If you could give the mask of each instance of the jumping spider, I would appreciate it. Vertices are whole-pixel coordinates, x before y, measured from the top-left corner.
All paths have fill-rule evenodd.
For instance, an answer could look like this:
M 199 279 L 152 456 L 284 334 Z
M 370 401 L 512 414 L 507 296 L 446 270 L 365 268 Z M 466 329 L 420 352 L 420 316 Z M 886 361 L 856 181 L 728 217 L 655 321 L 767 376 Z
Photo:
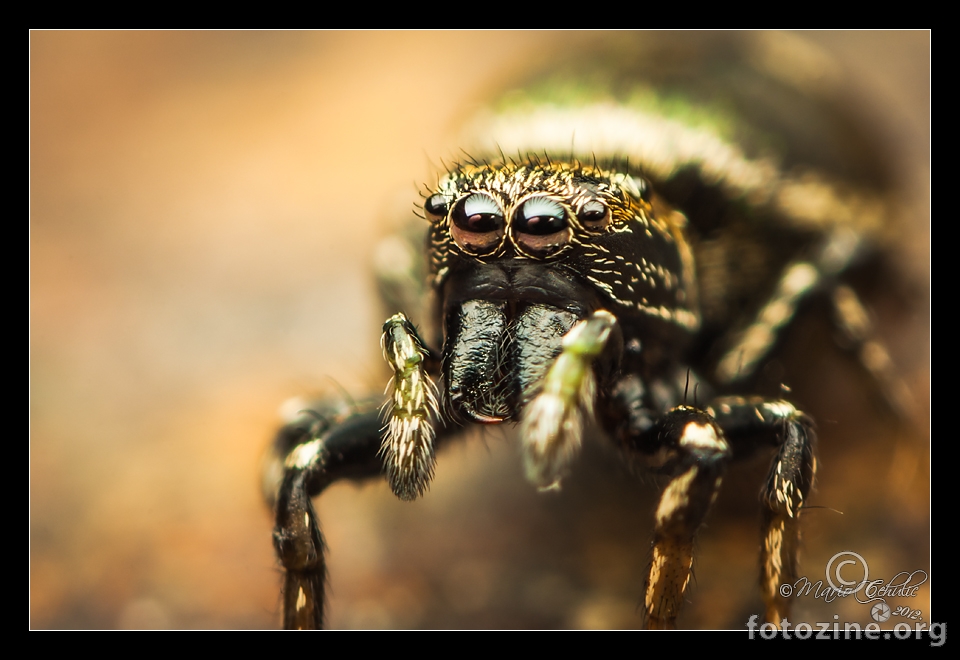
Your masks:
M 432 296 L 432 335 L 417 331 L 417 301 L 398 289 L 400 277 L 381 267 L 381 283 L 396 311 L 383 325 L 382 348 L 393 375 L 385 404 L 364 402 L 345 409 L 325 401 L 299 413 L 279 432 L 267 461 L 266 496 L 276 511 L 275 547 L 284 571 L 283 626 L 314 629 L 323 625 L 325 565 L 323 539 L 311 499 L 336 480 L 385 476 L 400 500 L 423 497 L 434 474 L 436 449 L 468 424 L 518 423 L 526 478 L 539 489 L 557 489 L 575 465 L 586 419 L 596 421 L 633 471 L 661 475 L 666 481 L 657 509 L 642 609 L 649 628 L 674 628 L 691 574 L 695 536 L 716 497 L 729 462 L 766 450 L 773 455 L 762 493 L 761 589 L 767 621 L 779 623 L 791 606 L 777 587 L 797 580 L 800 518 L 816 475 L 815 425 L 785 394 L 755 396 L 756 379 L 800 305 L 817 296 L 830 302 L 838 330 L 895 409 L 902 400 L 899 383 L 846 274 L 870 255 L 869 233 L 888 220 L 889 206 L 881 193 L 867 186 L 844 184 L 814 166 L 782 168 L 772 158 L 729 141 L 707 126 L 680 122 L 655 108 L 580 102 L 529 104 L 480 118 L 472 130 L 484 138 L 474 155 L 452 165 L 424 195 L 420 209 L 428 224 L 426 289 Z

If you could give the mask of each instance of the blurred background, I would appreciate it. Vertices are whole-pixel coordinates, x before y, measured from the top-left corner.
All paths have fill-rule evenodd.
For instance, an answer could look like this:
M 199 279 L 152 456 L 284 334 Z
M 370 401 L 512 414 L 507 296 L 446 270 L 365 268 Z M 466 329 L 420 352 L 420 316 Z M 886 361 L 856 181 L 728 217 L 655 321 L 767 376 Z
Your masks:
M 382 317 L 368 272 L 377 238 L 411 212 L 422 183 L 435 181 L 439 161 L 459 153 L 450 138 L 463 118 L 504 84 L 580 48 L 586 54 L 607 34 L 534 32 L 31 32 L 30 37 L 30 614 L 32 628 L 274 628 L 278 623 L 280 577 L 273 557 L 270 514 L 260 501 L 257 464 L 277 424 L 280 403 L 299 394 L 382 391 L 387 379 L 377 345 Z M 330 551 L 329 626 L 347 628 L 635 627 L 642 625 L 639 608 L 658 483 L 632 481 L 614 458 L 591 446 L 562 494 L 544 497 L 523 481 L 515 446 L 505 428 L 445 448 L 429 495 L 414 504 L 398 502 L 383 484 L 333 486 L 317 503 Z M 832 340 L 829 325 L 812 323 L 782 359 L 802 372 L 792 382 L 797 399 L 817 417 L 821 432 L 821 470 L 813 508 L 805 518 L 804 572 L 816 582 L 832 554 L 850 549 L 864 556 L 876 578 L 930 567 L 929 470 L 929 32 L 831 32 L 800 35 L 812 51 L 831 55 L 851 82 L 843 88 L 850 106 L 871 124 L 901 181 L 904 216 L 901 272 L 914 301 L 871 301 L 880 330 L 914 396 L 913 420 L 892 425 L 867 398 L 856 366 L 815 348 Z M 680 624 L 688 627 L 737 628 L 762 609 L 757 590 L 758 492 L 766 465 L 736 466 L 698 544 L 695 579 Z M 847 599 L 829 604 L 811 597 L 797 600 L 795 620 L 870 622 L 868 607 Z M 922 621 L 931 622 L 928 581 L 916 597 L 890 603 L 922 610 Z M 798 35 L 771 35 L 793 44 Z

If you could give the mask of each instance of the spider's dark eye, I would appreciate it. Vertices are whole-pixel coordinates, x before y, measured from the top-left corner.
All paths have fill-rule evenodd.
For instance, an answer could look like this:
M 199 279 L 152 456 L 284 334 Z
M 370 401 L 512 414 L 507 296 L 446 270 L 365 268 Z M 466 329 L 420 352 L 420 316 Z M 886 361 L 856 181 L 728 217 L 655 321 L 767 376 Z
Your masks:
M 601 230 L 607 227 L 610 221 L 610 210 L 605 204 L 598 200 L 590 200 L 583 204 L 578 214 L 578 218 L 583 227 L 589 230 Z
M 457 244 L 466 251 L 473 254 L 484 254 L 494 251 L 499 245 L 504 234 L 504 216 L 500 205 L 489 195 L 482 193 L 474 193 L 458 201 L 451 214 L 452 222 L 451 233 Z
M 568 244 L 572 236 L 565 208 L 557 201 L 548 197 L 537 196 L 529 199 L 521 204 L 513 216 L 512 229 L 517 246 L 527 255 L 542 258 L 552 255 Z
M 465 198 L 459 202 L 454 210 L 452 217 L 454 224 L 462 230 L 474 233 L 482 234 L 496 231 L 502 228 L 504 221 L 502 211 L 496 201 L 488 195 L 480 193 L 475 193 Z
M 439 193 L 430 196 L 426 199 L 423 207 L 426 214 L 432 219 L 437 219 L 444 218 L 449 211 L 451 200 L 448 196 Z
M 522 204 L 515 214 L 513 226 L 516 232 L 536 236 L 546 236 L 559 232 L 567 227 L 566 211 L 557 201 L 544 197 L 533 197 Z

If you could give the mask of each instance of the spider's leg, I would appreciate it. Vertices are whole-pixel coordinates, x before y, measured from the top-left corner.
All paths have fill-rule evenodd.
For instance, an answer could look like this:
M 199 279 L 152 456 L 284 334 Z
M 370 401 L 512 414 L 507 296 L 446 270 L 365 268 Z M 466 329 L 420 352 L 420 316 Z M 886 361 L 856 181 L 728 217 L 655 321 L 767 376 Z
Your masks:
M 799 516 L 813 484 L 816 470 L 815 434 L 811 420 L 787 401 L 769 401 L 757 398 L 726 397 L 715 400 L 708 409 L 724 432 L 736 457 L 748 455 L 765 446 L 776 446 L 777 453 L 762 491 L 761 501 L 763 506 L 760 586 L 766 609 L 766 620 L 777 625 L 789 615 L 790 601 L 781 595 L 780 588 L 782 584 L 793 584 L 798 578 L 797 568 L 800 539 Z
M 665 378 L 643 378 L 637 373 L 628 373 L 621 378 L 600 401 L 598 418 L 634 471 L 666 475 L 670 480 L 662 494 L 656 511 L 654 537 L 644 597 L 644 617 L 649 628 L 674 628 L 683 603 L 683 597 L 691 575 L 695 536 L 718 493 L 723 475 L 732 453 L 721 429 L 709 412 L 685 405 L 676 405 L 685 391 L 685 379 L 678 374 Z M 669 408 L 666 413 L 655 412 Z
M 342 479 L 364 479 L 378 476 L 385 471 L 395 493 L 402 499 L 413 499 L 424 491 L 433 472 L 436 410 L 436 390 L 425 366 L 433 359 L 411 325 L 401 313 L 386 321 L 384 328 L 384 352 L 395 372 L 391 399 L 382 411 L 373 403 L 350 406 L 324 401 L 309 407 L 300 406 L 287 424 L 279 432 L 264 462 L 263 485 L 265 499 L 275 510 L 274 546 L 284 571 L 283 604 L 283 626 L 288 629 L 322 628 L 325 578 L 324 543 L 312 499 L 333 482 Z
M 800 302 L 815 290 L 820 281 L 820 274 L 812 263 L 805 261 L 789 264 L 782 274 L 774 293 L 749 326 L 737 336 L 733 346 L 724 353 L 716 368 L 717 381 L 721 384 L 729 384 L 753 375 L 776 343 L 783 328 L 790 323 Z
M 811 259 L 798 260 L 790 263 L 782 271 L 773 293 L 748 326 L 734 336 L 732 344 L 718 362 L 715 374 L 717 382 L 722 385 L 728 385 L 752 376 L 779 340 L 781 332 L 792 320 L 800 303 L 816 292 L 836 286 L 836 277 L 847 269 L 858 253 L 861 241 L 853 231 L 838 229 L 829 234 Z
M 689 581 L 692 567 L 694 538 L 719 490 L 724 472 L 730 457 L 730 450 L 721 430 L 708 413 L 688 406 L 679 406 L 665 413 L 644 435 L 646 444 L 655 437 L 660 446 L 657 461 L 665 461 L 661 472 L 671 475 L 671 479 L 661 496 L 655 515 L 655 530 L 649 571 L 645 586 L 644 605 L 648 628 L 674 628 L 683 602 L 683 595 Z
M 274 546 L 284 572 L 282 625 L 287 629 L 314 629 L 322 627 L 323 619 L 325 568 L 323 539 L 312 499 L 331 483 L 342 478 L 358 479 L 378 476 L 382 470 L 379 458 L 381 422 L 378 410 L 370 405 L 330 418 L 330 406 L 321 404 L 314 410 L 304 410 L 280 431 L 263 467 L 266 500 L 275 506 Z

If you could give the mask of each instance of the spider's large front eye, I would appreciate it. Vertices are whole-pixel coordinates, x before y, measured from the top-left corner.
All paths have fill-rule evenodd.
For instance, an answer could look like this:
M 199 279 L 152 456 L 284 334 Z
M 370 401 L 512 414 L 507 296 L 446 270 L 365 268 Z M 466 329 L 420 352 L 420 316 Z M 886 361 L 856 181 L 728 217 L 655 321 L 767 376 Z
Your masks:
M 486 254 L 492 252 L 500 245 L 504 232 L 504 216 L 500 205 L 489 195 L 482 193 L 474 193 L 458 201 L 451 214 L 452 223 L 451 234 L 458 245 L 468 253 L 477 254 Z
M 555 253 L 568 243 L 572 236 L 565 208 L 556 200 L 546 197 L 533 197 L 522 203 L 514 214 L 512 228 L 517 245 L 524 253 L 541 258 Z
M 611 216 L 609 208 L 599 200 L 593 199 L 584 203 L 577 214 L 578 219 L 582 226 L 588 230 L 593 231 L 603 230 L 609 225 Z

